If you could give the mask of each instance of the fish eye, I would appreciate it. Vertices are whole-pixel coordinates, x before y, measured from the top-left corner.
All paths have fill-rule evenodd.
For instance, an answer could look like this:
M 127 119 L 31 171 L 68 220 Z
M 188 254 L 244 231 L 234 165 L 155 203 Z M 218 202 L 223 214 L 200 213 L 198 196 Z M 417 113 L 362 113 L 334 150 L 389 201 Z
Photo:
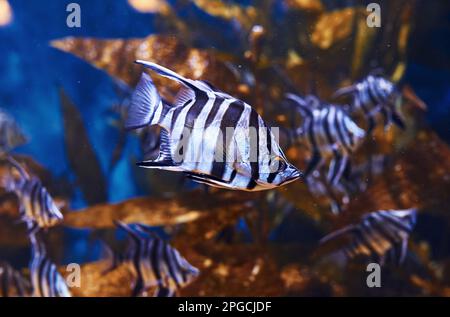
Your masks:
M 270 167 L 270 171 L 273 172 L 280 172 L 286 169 L 287 165 L 283 158 L 279 156 L 278 156 L 271 158 Z

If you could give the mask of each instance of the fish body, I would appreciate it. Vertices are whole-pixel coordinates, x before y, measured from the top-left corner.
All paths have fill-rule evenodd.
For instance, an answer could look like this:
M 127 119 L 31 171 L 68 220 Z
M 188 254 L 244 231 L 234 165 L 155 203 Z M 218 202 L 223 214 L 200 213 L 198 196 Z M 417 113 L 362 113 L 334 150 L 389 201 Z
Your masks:
M 154 295 L 161 297 L 173 296 L 178 289 L 188 284 L 199 274 L 199 270 L 188 263 L 186 259 L 181 256 L 179 252 L 154 234 L 149 227 L 139 224 L 126 224 L 118 222 L 118 226 L 126 231 L 129 237 L 129 244 L 126 252 L 121 261 L 128 264 L 136 278 L 133 293 L 134 296 L 139 296 L 144 294 L 151 287 L 156 287 L 156 291 Z
M 19 204 L 19 212 L 22 221 L 36 223 L 41 228 L 48 228 L 54 226 L 63 220 L 63 216 L 51 196 L 38 178 L 34 175 L 30 175 L 24 170 L 20 164 L 10 157 L 7 159 L 19 172 L 19 178 L 9 177 L 4 180 L 6 190 L 15 193 L 18 198 Z
M 31 286 L 28 281 L 22 276 L 20 272 L 16 271 L 12 266 L 5 262 L 0 262 L 0 297 L 24 297 L 29 295 Z
M 401 95 L 397 90 L 394 84 L 382 76 L 369 75 L 361 81 L 349 87 L 338 89 L 334 95 L 335 97 L 346 96 L 350 96 L 354 99 L 351 105 L 354 112 L 362 112 L 368 123 L 368 134 L 370 134 L 375 127 L 377 115 L 381 114 L 384 119 L 384 124 L 385 128 L 389 127 L 392 123 L 394 123 L 401 128 L 405 127 L 404 121 L 400 115 L 396 112 L 396 104 Z
M 287 101 L 294 104 L 304 117 L 303 123 L 301 127 L 297 129 L 296 135 L 305 138 L 312 150 L 312 156 L 305 173 L 305 177 L 309 176 L 311 172 L 319 169 L 325 159 L 331 158 L 327 179 L 333 186 L 338 184 L 347 164 L 349 157 L 361 144 L 365 136 L 365 131 L 359 128 L 356 124 L 344 110 L 340 106 L 322 103 L 319 99 L 313 96 L 308 96 L 304 98 L 293 94 L 286 94 Z
M 348 243 L 340 250 L 346 258 L 352 259 L 358 256 L 364 256 L 374 260 L 381 264 L 384 264 L 387 256 L 391 256 L 399 264 L 403 263 L 406 256 L 408 239 L 416 223 L 417 214 L 415 209 L 409 209 L 405 210 L 385 210 L 370 213 L 364 216 L 359 224 L 355 224 L 347 226 L 328 235 L 321 240 L 321 244 L 332 240 L 336 240 L 342 238 L 347 238 Z
M 8 152 L 13 149 L 27 142 L 27 138 L 23 132 L 12 117 L 4 111 L 0 110 L 0 152 Z
M 321 178 L 319 173 L 312 173 L 306 180 L 309 190 L 315 197 L 325 197 L 330 204 L 332 211 L 336 214 L 342 212 L 342 205 L 345 205 L 349 203 L 351 197 L 363 192 L 373 183 L 375 178 L 379 176 L 383 172 L 389 161 L 387 157 L 381 154 L 377 155 L 369 156 L 367 160 L 359 164 L 352 164 L 351 160 L 347 165 L 342 176 L 337 184 L 332 188 L 333 192 L 330 193 L 324 180 Z
M 208 83 L 201 81 L 187 79 L 165 68 L 153 63 L 137 61 L 161 75 L 181 83 L 184 87 L 180 91 L 173 106 L 161 99 L 150 77 L 144 73 L 133 96 L 126 123 L 127 129 L 135 129 L 149 125 L 158 125 L 162 128 L 160 136 L 160 154 L 156 160 L 149 160 L 138 163 L 138 166 L 182 172 L 195 181 L 217 187 L 231 189 L 251 191 L 271 189 L 291 182 L 299 178 L 302 174 L 287 161 L 274 135 L 254 109 L 244 102 L 218 90 Z
M 58 271 L 56 265 L 49 259 L 44 241 L 42 239 L 39 235 L 39 226 L 35 223 L 28 223 L 29 230 L 29 236 L 31 243 L 31 258 L 29 267 L 32 287 L 33 290 L 32 297 L 70 297 L 71 294 L 65 281 Z

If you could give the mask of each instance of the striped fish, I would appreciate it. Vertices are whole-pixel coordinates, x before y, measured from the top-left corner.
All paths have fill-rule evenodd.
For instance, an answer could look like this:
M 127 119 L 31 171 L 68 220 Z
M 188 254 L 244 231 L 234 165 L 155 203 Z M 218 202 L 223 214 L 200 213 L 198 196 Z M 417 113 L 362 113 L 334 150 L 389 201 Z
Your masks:
M 415 225 L 417 216 L 415 208 L 405 210 L 393 210 L 372 212 L 364 216 L 359 224 L 355 224 L 349 225 L 330 234 L 323 238 L 320 242 L 322 244 L 332 240 L 343 239 L 348 242 L 344 246 L 340 251 L 347 259 L 352 259 L 358 256 L 363 256 L 371 259 L 377 261 L 380 265 L 384 264 L 387 256 L 394 260 L 399 264 L 403 263 L 406 256 L 408 239 Z
M 19 201 L 19 212 L 22 221 L 29 222 L 35 222 L 40 228 L 48 228 L 54 226 L 62 221 L 63 216 L 45 187 L 44 187 L 39 179 L 35 176 L 30 176 L 18 162 L 8 155 L 7 160 L 19 173 L 19 179 L 9 177 L 3 180 L 6 191 L 14 192 L 17 196 Z
M 16 271 L 9 263 L 2 261 L 0 263 L 0 297 L 24 297 L 29 296 L 31 287 L 27 279 L 22 276 L 20 272 Z
M 27 138 L 23 132 L 12 117 L 4 111 L 0 110 L 0 152 L 8 152 L 13 149 L 27 142 Z
M 130 239 L 127 251 L 121 260 L 130 266 L 137 280 L 134 285 L 133 296 L 140 296 L 145 295 L 146 291 L 151 287 L 156 287 L 155 296 L 162 297 L 171 296 L 175 295 L 176 290 L 188 284 L 199 274 L 199 270 L 188 263 L 186 259 L 181 256 L 179 252 L 154 234 L 149 227 L 141 224 L 125 224 L 121 222 L 115 222 L 119 227 L 126 231 Z
M 31 244 L 31 257 L 29 269 L 30 269 L 31 282 L 33 291 L 32 296 L 35 297 L 72 297 L 63 277 L 59 273 L 56 266 L 48 257 L 46 247 L 44 242 L 40 236 L 40 229 L 38 225 L 30 222 L 28 225 L 29 231 L 28 233 Z
M 375 127 L 377 114 L 381 114 L 384 119 L 384 127 L 386 128 L 390 126 L 392 122 L 401 128 L 405 128 L 404 120 L 401 117 L 396 110 L 396 103 L 400 100 L 401 96 L 393 83 L 381 76 L 369 75 L 364 79 L 351 86 L 342 88 L 335 92 L 334 97 L 349 96 L 353 96 L 352 110 L 356 112 L 362 112 L 368 123 L 368 134 L 370 134 Z
M 287 102 L 292 103 L 304 117 L 302 125 L 294 134 L 298 137 L 300 136 L 305 138 L 312 150 L 312 156 L 305 173 L 305 177 L 309 176 L 312 171 L 319 170 L 325 159 L 331 158 L 331 162 L 329 168 L 327 178 L 331 185 L 335 186 L 339 181 L 347 164 L 349 157 L 358 147 L 362 142 L 365 132 L 357 126 L 355 122 L 351 119 L 341 107 L 334 105 L 322 103 L 319 99 L 311 95 L 301 98 L 300 96 L 292 94 L 286 94 Z
M 230 189 L 251 191 L 271 189 L 292 182 L 302 175 L 295 167 L 288 162 L 272 132 L 253 108 L 244 102 L 216 89 L 210 84 L 202 81 L 187 79 L 168 69 L 153 63 L 142 61 L 136 61 L 162 76 L 167 77 L 184 85 L 172 106 L 162 100 L 149 76 L 144 72 L 132 98 L 125 126 L 130 130 L 150 125 L 158 125 L 162 128 L 160 138 L 160 152 L 158 158 L 137 163 L 137 166 L 183 172 L 192 180 L 212 186 Z

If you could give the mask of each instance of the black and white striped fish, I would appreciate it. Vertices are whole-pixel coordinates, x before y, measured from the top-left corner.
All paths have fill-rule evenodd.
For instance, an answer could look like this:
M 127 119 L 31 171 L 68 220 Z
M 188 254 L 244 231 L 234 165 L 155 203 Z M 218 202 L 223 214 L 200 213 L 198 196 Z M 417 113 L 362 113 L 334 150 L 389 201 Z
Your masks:
M 322 244 L 332 240 L 343 239 L 347 242 L 340 251 L 346 258 L 352 259 L 358 256 L 363 256 L 376 261 L 381 265 L 385 263 L 386 257 L 389 256 L 399 264 L 403 263 L 406 256 L 408 239 L 416 223 L 417 214 L 415 209 L 408 209 L 404 210 L 392 210 L 372 212 L 364 216 L 359 224 L 352 224 L 338 230 L 324 237 L 320 242 Z
M 31 286 L 27 279 L 24 278 L 20 272 L 16 270 L 7 262 L 1 261 L 0 264 L 0 297 L 25 297 L 30 295 Z
M 289 183 L 299 178 L 302 174 L 287 161 L 274 135 L 254 109 L 244 102 L 218 90 L 208 83 L 202 81 L 187 79 L 172 71 L 156 64 L 143 61 L 136 61 L 162 76 L 167 77 L 183 85 L 173 105 L 163 101 L 157 91 L 150 77 L 144 72 L 133 96 L 127 117 L 126 128 L 134 129 L 150 125 L 159 125 L 161 129 L 161 137 L 160 154 L 156 160 L 149 160 L 137 163 L 140 166 L 182 172 L 195 181 L 217 187 L 240 190 L 252 191 L 269 189 Z
M 27 138 L 23 132 L 12 117 L 4 111 L 0 110 L 0 152 L 8 152 L 16 147 L 20 146 L 27 142 Z
M 365 191 L 384 170 L 390 160 L 384 155 L 377 155 L 369 156 L 367 160 L 359 164 L 355 164 L 349 161 L 342 176 L 337 184 L 332 188 L 333 192 L 331 193 L 327 188 L 327 184 L 320 176 L 319 172 L 313 172 L 306 180 L 308 186 L 308 190 L 316 197 L 323 197 L 327 198 L 333 212 L 336 214 L 341 212 L 342 206 L 348 204 L 350 200 L 350 198 Z
M 381 114 L 384 119 L 384 125 L 386 129 L 393 122 L 401 128 L 405 127 L 404 121 L 397 111 L 396 108 L 396 103 L 400 100 L 401 95 L 392 82 L 381 76 L 369 75 L 364 79 L 351 86 L 342 88 L 335 92 L 334 97 L 347 96 L 353 96 L 352 110 L 357 112 L 361 111 L 368 122 L 368 134 L 370 134 L 375 127 L 377 114 Z
M 19 209 L 21 220 L 25 222 L 33 222 L 42 228 L 49 228 L 59 223 L 63 220 L 63 216 L 45 187 L 42 184 L 38 177 L 32 175 L 30 176 L 20 164 L 8 155 L 7 160 L 19 173 L 19 178 L 12 176 L 2 179 L 3 185 L 7 191 L 13 192 L 17 195 L 19 202 Z
M 292 94 L 286 94 L 287 101 L 294 104 L 304 117 L 302 127 L 298 128 L 295 134 L 305 138 L 312 150 L 312 156 L 305 173 L 305 177 L 309 177 L 310 173 L 320 168 L 324 160 L 331 157 L 331 161 L 328 172 L 327 179 L 333 187 L 338 183 L 343 173 L 348 161 L 349 157 L 358 147 L 362 143 L 365 133 L 346 113 L 341 107 L 334 105 L 322 103 L 319 99 L 311 95 L 301 98 L 300 96 Z
M 133 291 L 133 296 L 142 296 L 149 288 L 156 287 L 156 291 L 154 295 L 159 297 L 174 296 L 176 290 L 190 283 L 199 274 L 199 270 L 191 265 L 180 253 L 166 242 L 158 237 L 151 230 L 151 228 L 141 224 L 127 224 L 120 222 L 116 222 L 118 226 L 126 231 L 129 237 L 129 244 L 126 252 L 120 261 L 129 264 L 136 278 Z
M 64 279 L 58 271 L 56 266 L 49 258 L 47 252 L 45 243 L 40 236 L 40 229 L 38 225 L 32 222 L 28 223 L 29 231 L 28 233 L 31 244 L 31 258 L 29 267 L 30 271 L 31 281 L 33 291 L 32 296 L 35 297 L 71 297 L 71 294 L 67 285 Z

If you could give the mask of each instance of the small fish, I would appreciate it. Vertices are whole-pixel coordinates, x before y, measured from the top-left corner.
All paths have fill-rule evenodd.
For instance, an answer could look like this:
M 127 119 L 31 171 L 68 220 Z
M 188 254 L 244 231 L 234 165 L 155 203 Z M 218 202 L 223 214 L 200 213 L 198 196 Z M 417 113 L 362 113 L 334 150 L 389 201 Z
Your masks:
M 42 184 L 38 177 L 29 175 L 21 165 L 11 157 L 9 155 L 6 159 L 19 173 L 19 177 L 18 179 L 11 176 L 6 177 L 2 181 L 6 190 L 10 192 L 14 192 L 18 198 L 19 202 L 19 211 L 22 222 L 34 222 L 41 228 L 48 228 L 54 226 L 63 220 L 63 216 L 52 198 L 45 187 Z
M 56 266 L 48 257 L 45 243 L 39 235 L 40 227 L 35 223 L 28 222 L 28 227 L 29 231 L 28 233 L 31 243 L 31 251 L 30 270 L 31 282 L 33 290 L 32 297 L 71 297 L 71 294 L 65 281 L 58 271 Z
M 0 110 L 0 152 L 8 152 L 13 149 L 17 147 L 26 143 L 27 142 L 27 138 L 15 121 L 11 116 L 2 110 Z
M 305 137 L 312 150 L 312 157 L 305 173 L 305 177 L 309 176 L 311 172 L 318 170 L 323 163 L 324 159 L 332 157 L 328 172 L 327 179 L 334 187 L 339 181 L 347 164 L 349 157 L 359 146 L 362 142 L 365 136 L 365 131 L 359 128 L 356 124 L 341 107 L 334 105 L 322 103 L 319 99 L 314 96 L 310 95 L 305 98 L 292 94 L 286 94 L 287 102 L 293 103 L 304 117 L 302 127 L 298 128 L 296 132 L 297 136 Z
M 125 125 L 127 129 L 135 129 L 150 125 L 158 125 L 162 128 L 160 136 L 161 145 L 158 158 L 137 163 L 137 166 L 182 172 L 194 181 L 221 188 L 250 191 L 265 190 L 277 187 L 297 180 L 302 174 L 287 161 L 274 135 L 254 109 L 244 102 L 218 90 L 207 82 L 187 79 L 172 71 L 154 63 L 137 61 L 160 75 L 176 81 L 184 86 L 179 92 L 173 105 L 170 105 L 161 98 L 149 75 L 143 73 L 132 99 Z
M 154 295 L 160 297 L 166 297 L 175 295 L 176 290 L 188 284 L 199 274 L 199 270 L 188 263 L 186 259 L 181 256 L 179 252 L 151 231 L 151 228 L 141 224 L 127 224 L 120 222 L 115 222 L 118 226 L 127 232 L 130 239 L 127 251 L 121 261 L 130 265 L 136 278 L 133 292 L 133 296 L 139 296 L 145 294 L 148 288 L 156 286 L 157 289 Z
M 369 156 L 366 161 L 356 165 L 348 164 L 346 171 L 341 179 L 340 183 L 342 190 L 348 194 L 356 194 L 364 192 L 367 188 L 367 187 L 373 183 L 375 177 L 381 174 L 389 163 L 389 159 L 387 156 L 380 154 Z
M 340 250 L 346 258 L 352 259 L 358 256 L 365 256 L 376 261 L 382 265 L 385 263 L 386 256 L 390 255 L 391 259 L 395 259 L 397 263 L 402 264 L 406 256 L 408 238 L 412 231 L 416 222 L 417 214 L 415 209 L 408 209 L 404 210 L 393 210 L 372 212 L 364 216 L 359 224 L 349 225 L 332 233 L 321 239 L 320 243 L 323 244 L 331 240 L 342 239 L 347 239 L 348 243 Z
M 404 120 L 396 110 L 396 105 L 400 99 L 401 95 L 392 82 L 381 76 L 377 75 L 369 75 L 364 79 L 351 86 L 342 88 L 335 92 L 334 97 L 349 96 L 353 96 L 352 111 L 356 112 L 361 111 L 368 122 L 368 129 L 367 134 L 370 134 L 374 129 L 376 122 L 376 116 L 381 113 L 384 119 L 384 127 L 387 128 L 393 123 L 404 130 L 405 126 Z
M 0 264 L 0 297 L 22 297 L 29 296 L 31 287 L 27 279 L 24 278 L 21 273 L 16 270 L 9 264 L 7 262 L 1 261 Z

